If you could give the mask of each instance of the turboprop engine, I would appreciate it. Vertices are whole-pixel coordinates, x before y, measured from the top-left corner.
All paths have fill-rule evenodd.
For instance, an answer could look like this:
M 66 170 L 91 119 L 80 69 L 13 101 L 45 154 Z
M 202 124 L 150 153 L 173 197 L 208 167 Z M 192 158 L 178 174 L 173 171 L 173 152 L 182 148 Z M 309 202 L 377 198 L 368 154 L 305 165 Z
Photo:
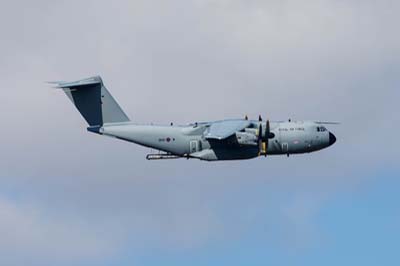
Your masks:
M 246 131 L 244 132 L 236 132 L 236 139 L 239 145 L 246 145 L 257 146 L 258 144 L 258 137 L 257 130 L 255 129 L 248 128 L 244 130 Z

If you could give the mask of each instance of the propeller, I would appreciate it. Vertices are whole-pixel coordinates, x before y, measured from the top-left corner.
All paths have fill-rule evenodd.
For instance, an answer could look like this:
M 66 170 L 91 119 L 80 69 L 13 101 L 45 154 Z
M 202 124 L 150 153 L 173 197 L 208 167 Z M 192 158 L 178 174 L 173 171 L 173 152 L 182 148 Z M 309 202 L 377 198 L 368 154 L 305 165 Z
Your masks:
M 265 148 L 264 153 L 265 157 L 267 156 L 267 152 L 269 144 L 269 139 L 273 138 L 276 136 L 270 130 L 270 122 L 268 119 L 266 122 L 264 136 L 262 133 L 262 123 L 259 124 L 259 130 L 258 139 L 259 149 L 260 155 L 263 148 L 264 142 L 265 144 Z M 262 121 L 261 116 L 259 116 L 259 120 L 260 122 Z
M 265 136 L 265 157 L 267 157 L 267 152 L 269 144 L 269 140 L 271 132 L 270 131 L 270 122 L 268 119 L 266 123 Z
M 262 130 L 262 125 L 260 122 L 258 132 L 258 142 L 259 150 L 259 154 L 260 156 L 263 147 L 263 143 Z

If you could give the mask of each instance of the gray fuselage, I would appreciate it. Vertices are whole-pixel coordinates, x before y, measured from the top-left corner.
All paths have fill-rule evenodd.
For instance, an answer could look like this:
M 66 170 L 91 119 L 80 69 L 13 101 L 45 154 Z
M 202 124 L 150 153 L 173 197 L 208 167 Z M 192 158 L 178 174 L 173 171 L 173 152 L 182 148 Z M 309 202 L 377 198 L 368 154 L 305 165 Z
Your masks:
M 129 122 L 104 124 L 99 133 L 108 136 L 114 137 L 158 150 L 181 157 L 194 158 L 209 161 L 226 160 L 250 159 L 260 156 L 260 150 L 258 145 L 248 145 L 232 144 L 230 139 L 222 141 L 217 141 L 206 138 L 207 133 L 210 126 L 213 122 L 207 123 L 197 123 L 185 126 L 169 126 L 139 125 Z M 297 121 L 293 122 L 271 122 L 271 132 L 274 136 L 269 140 L 265 155 L 283 155 L 308 153 L 320 150 L 330 146 L 336 141 L 336 137 L 324 127 L 317 123 L 309 121 Z M 258 121 L 251 121 L 253 128 L 264 127 L 263 123 Z
M 117 138 L 144 146 L 159 150 L 159 154 L 148 154 L 147 159 L 195 158 L 208 161 L 227 160 L 249 159 L 264 155 L 285 155 L 307 153 L 320 150 L 333 144 L 336 140 L 335 136 L 324 128 L 323 122 L 300 121 L 296 122 L 277 122 L 263 121 L 260 115 L 258 121 L 243 119 L 234 119 L 192 124 L 184 126 L 165 126 L 143 125 L 134 124 L 125 113 L 106 88 L 100 76 L 95 76 L 77 81 L 67 82 L 52 82 L 57 88 L 62 89 L 89 125 L 88 131 L 99 134 Z

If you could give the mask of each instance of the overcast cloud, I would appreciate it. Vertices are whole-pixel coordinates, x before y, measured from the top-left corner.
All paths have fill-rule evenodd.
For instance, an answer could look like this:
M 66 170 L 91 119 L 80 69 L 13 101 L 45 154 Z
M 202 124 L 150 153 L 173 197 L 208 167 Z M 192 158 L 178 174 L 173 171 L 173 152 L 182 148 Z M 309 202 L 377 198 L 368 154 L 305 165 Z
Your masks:
M 239 241 L 256 228 L 263 228 L 266 246 L 276 243 L 288 249 L 306 248 L 321 241 L 321 233 L 313 218 L 325 201 L 343 191 L 355 189 L 375 172 L 385 168 L 398 169 L 399 151 L 396 138 L 400 129 L 398 119 L 400 40 L 398 32 L 400 1 L 331 1 L 327 0 L 295 1 L 222 0 L 126 1 L 4 1 L 0 2 L 0 90 L 0 117 L 2 124 L 0 147 L 0 265 L 54 265 L 54 261 L 65 264 L 106 259 L 130 249 L 134 257 L 151 248 L 181 252 L 227 240 Z M 182 123 L 248 116 L 256 118 L 260 114 L 273 120 L 296 119 L 340 121 L 342 125 L 329 128 L 338 136 L 338 143 L 330 149 L 315 154 L 237 162 L 207 163 L 195 161 L 146 162 L 147 149 L 85 132 L 85 123 L 62 92 L 50 88 L 44 82 L 51 80 L 74 80 L 100 74 L 106 85 L 132 120 L 141 123 Z

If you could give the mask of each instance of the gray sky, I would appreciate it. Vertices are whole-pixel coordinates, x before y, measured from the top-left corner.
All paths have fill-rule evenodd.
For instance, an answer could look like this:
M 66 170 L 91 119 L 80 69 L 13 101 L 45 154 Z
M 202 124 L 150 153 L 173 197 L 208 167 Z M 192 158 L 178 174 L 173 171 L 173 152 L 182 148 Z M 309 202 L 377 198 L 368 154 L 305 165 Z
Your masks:
M 228 238 L 239 240 L 253 227 L 263 226 L 270 235 L 270 240 L 286 246 L 306 246 L 314 243 L 318 230 L 313 224 L 313 216 L 325 201 L 337 194 L 360 186 L 368 175 L 383 168 L 396 168 L 399 156 L 397 137 L 399 129 L 398 119 L 400 40 L 398 32 L 400 3 L 396 1 L 333 1 L 323 0 L 301 1 L 216 0 L 130 1 L 4 1 L 0 1 L 0 78 L 1 82 L 0 117 L 3 125 L 0 146 L 0 260 L 10 265 L 32 263 L 49 264 L 54 260 L 67 263 L 110 256 L 131 247 L 138 253 L 148 248 L 179 250 L 193 249 Z M 102 76 L 108 88 L 133 121 L 148 123 L 179 123 L 249 116 L 256 118 L 260 114 L 273 120 L 300 119 L 341 121 L 342 125 L 330 128 L 339 138 L 334 147 L 316 154 L 213 164 L 195 161 L 148 162 L 144 159 L 147 149 L 85 132 L 85 123 L 64 95 L 44 84 L 50 80 L 74 80 L 98 74 Z M 271 201 L 258 200 L 265 193 Z M 278 223 L 280 230 L 273 230 Z

